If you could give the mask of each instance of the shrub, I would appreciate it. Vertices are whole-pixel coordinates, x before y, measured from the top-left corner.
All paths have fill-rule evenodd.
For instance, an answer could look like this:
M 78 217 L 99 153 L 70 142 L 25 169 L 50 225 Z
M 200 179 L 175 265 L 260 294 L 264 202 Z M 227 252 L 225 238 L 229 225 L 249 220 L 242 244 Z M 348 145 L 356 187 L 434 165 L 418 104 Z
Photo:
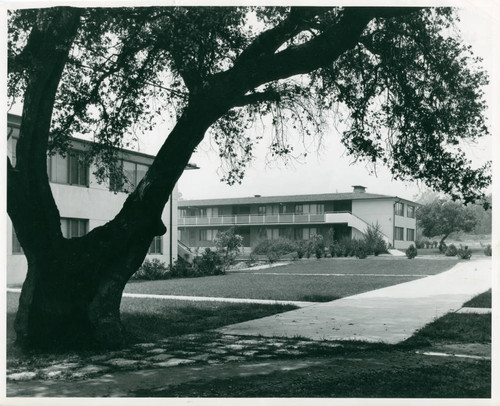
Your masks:
M 323 236 L 321 235 L 315 235 L 309 240 L 310 244 L 311 250 L 315 255 L 317 259 L 320 259 L 323 255 L 325 250 L 325 246 Z
M 170 272 L 169 273 L 171 278 L 179 278 L 188 277 L 192 276 L 194 272 L 193 269 L 192 265 L 186 260 L 179 258 L 178 260 L 174 262 L 173 266 L 170 268 Z
M 165 264 L 157 258 L 150 259 L 146 259 L 141 266 L 138 271 L 135 272 L 131 278 L 133 280 L 158 280 L 165 279 L 169 278 L 169 274 L 168 269 Z
M 207 247 L 204 252 L 200 257 L 196 257 L 193 261 L 193 269 L 195 276 L 200 276 L 219 275 L 225 273 L 224 268 L 226 264 L 225 258 L 221 256 L 219 252 L 212 251 Z
M 487 245 L 484 250 L 484 254 L 487 256 L 492 256 L 492 249 L 491 245 Z
M 440 252 L 442 253 L 446 253 L 447 249 L 447 244 L 444 242 L 440 242 L 438 247 Z
M 375 225 L 369 225 L 365 233 L 364 232 L 364 237 L 365 247 L 368 253 L 372 253 L 376 256 L 380 255 L 379 254 L 387 252 L 387 245 L 383 237 L 383 233 L 382 233 L 380 224 L 376 223 Z
M 256 245 L 253 249 L 252 253 L 259 255 L 267 255 L 269 262 L 276 262 L 283 255 L 297 251 L 297 244 L 290 240 L 285 238 L 280 238 L 276 240 L 263 240 Z
M 458 251 L 455 245 L 454 244 L 450 244 L 446 249 L 445 254 L 445 256 L 457 256 Z
M 460 244 L 460 247 L 457 252 L 457 256 L 462 259 L 470 259 L 472 255 L 472 253 L 470 249 L 466 246 L 462 247 Z
M 305 241 L 301 240 L 303 241 L 299 241 L 296 245 L 297 252 L 297 256 L 299 259 L 303 258 L 306 253 L 307 249 L 307 245 Z
M 216 237 L 215 242 L 216 249 L 223 261 L 223 264 L 226 269 L 233 263 L 235 258 L 240 251 L 240 249 L 243 245 L 243 237 L 235 233 L 234 228 L 232 228 L 224 232 L 219 232 Z
M 368 249 L 363 241 L 357 241 L 356 247 L 355 247 L 354 251 L 354 255 L 359 259 L 364 259 L 367 257 L 368 253 Z
M 425 247 L 425 245 L 424 241 L 420 240 L 416 240 L 418 241 L 415 241 L 415 247 L 413 248 L 420 249 L 421 249 Z
M 408 259 L 412 259 L 416 257 L 418 252 L 417 253 L 417 249 L 412 243 L 406 250 L 406 257 L 407 255 Z
M 436 241 L 432 241 L 431 244 L 432 248 L 437 248 L 438 246 L 438 242 Z

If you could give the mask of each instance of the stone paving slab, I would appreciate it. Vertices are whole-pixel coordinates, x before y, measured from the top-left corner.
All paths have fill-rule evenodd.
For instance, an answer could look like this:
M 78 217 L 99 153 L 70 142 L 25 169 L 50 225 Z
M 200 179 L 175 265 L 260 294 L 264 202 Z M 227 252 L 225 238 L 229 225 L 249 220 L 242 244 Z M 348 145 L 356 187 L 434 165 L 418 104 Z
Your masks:
M 263 318 L 228 326 L 218 329 L 220 333 L 246 336 L 289 337 L 302 337 L 314 340 L 355 340 L 396 344 L 408 338 L 425 325 L 446 314 L 460 309 L 467 300 L 491 288 L 491 259 L 480 259 L 461 262 L 446 272 L 412 281 L 372 291 Z

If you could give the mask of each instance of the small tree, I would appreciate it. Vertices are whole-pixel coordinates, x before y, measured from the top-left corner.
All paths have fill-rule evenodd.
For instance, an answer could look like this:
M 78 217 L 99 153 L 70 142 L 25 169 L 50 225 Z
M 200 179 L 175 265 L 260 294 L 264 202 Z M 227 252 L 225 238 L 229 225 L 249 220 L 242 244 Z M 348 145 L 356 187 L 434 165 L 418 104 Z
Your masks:
M 240 251 L 240 249 L 243 245 L 243 236 L 236 234 L 234 228 L 228 230 L 223 232 L 219 232 L 216 237 L 215 243 L 217 251 L 221 256 L 223 260 L 224 266 L 226 269 L 233 263 L 235 258 Z
M 382 233 L 380 224 L 378 222 L 374 225 L 369 225 L 364 235 L 365 246 L 368 251 L 376 256 L 377 256 L 381 253 L 387 252 L 387 245 L 383 237 L 383 233 Z
M 442 236 L 439 246 L 443 246 L 445 240 L 452 232 L 459 231 L 463 231 L 468 232 L 472 231 L 476 224 L 477 220 L 473 212 L 466 206 L 459 202 L 448 201 L 441 199 L 436 199 L 430 203 L 426 204 L 419 208 L 417 217 L 419 226 L 422 230 L 424 235 L 428 237 Z

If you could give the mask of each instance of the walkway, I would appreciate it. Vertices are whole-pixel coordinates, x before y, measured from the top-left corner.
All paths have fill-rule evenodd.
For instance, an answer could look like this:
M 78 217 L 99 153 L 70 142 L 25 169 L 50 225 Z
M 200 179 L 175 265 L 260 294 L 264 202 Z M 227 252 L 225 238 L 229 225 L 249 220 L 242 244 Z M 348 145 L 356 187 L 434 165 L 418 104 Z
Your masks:
M 236 298 L 215 297 L 197 296 L 166 295 L 150 294 L 123 293 L 122 297 L 144 299 L 176 300 L 200 302 L 217 302 L 238 303 L 253 304 L 276 305 L 293 305 L 299 307 L 307 307 L 315 304 L 318 302 L 302 301 L 276 300 L 258 299 Z M 14 293 L 21 293 L 21 288 L 7 288 L 7 292 Z
M 415 331 L 437 318 L 461 308 L 464 303 L 473 297 L 491 288 L 491 259 L 480 259 L 460 263 L 448 271 L 435 275 L 325 303 L 317 304 L 289 312 L 224 327 L 217 331 L 227 334 L 253 336 L 263 336 L 300 337 L 316 340 L 357 340 L 395 344 L 403 341 L 413 335 Z

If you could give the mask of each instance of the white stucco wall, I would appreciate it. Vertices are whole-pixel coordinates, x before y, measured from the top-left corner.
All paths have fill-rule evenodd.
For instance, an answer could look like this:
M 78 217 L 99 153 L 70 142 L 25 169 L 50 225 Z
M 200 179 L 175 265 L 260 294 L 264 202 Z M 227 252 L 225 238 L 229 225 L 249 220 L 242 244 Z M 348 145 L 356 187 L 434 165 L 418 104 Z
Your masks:
M 393 201 L 388 199 L 374 199 L 370 200 L 352 200 L 352 213 L 360 218 L 370 225 L 379 224 L 382 232 L 386 235 L 391 243 L 393 239 Z
M 406 241 L 408 228 L 414 229 L 416 238 L 416 219 L 396 215 L 393 219 L 395 199 L 374 199 L 372 200 L 353 200 L 352 205 L 352 213 L 362 219 L 369 224 L 374 224 L 379 223 L 381 227 L 382 232 L 387 235 L 391 244 L 398 249 L 406 249 L 409 245 L 414 244 L 414 241 Z M 404 228 L 404 240 L 394 240 L 394 228 L 395 226 Z M 407 204 L 405 201 L 405 214 L 407 213 Z M 353 237 L 355 236 L 353 228 Z
M 89 220 L 89 231 L 104 224 L 115 216 L 121 208 L 127 196 L 125 193 L 114 193 L 109 191 L 108 183 L 98 184 L 91 167 L 88 187 L 51 183 L 51 188 L 62 218 L 80 218 Z M 148 258 L 157 258 L 168 265 L 170 260 L 170 250 L 169 238 L 172 234 L 172 257 L 174 262 L 177 258 L 177 200 L 178 192 L 176 186 L 173 192 L 174 200 L 173 215 L 174 223 L 172 229 L 170 223 L 170 200 L 166 205 L 162 215 L 162 220 L 167 228 L 167 233 L 162 236 L 162 254 L 148 255 Z M 12 253 L 12 224 L 9 219 L 7 223 L 7 284 L 12 285 L 22 284 L 26 276 L 27 266 L 25 255 Z

